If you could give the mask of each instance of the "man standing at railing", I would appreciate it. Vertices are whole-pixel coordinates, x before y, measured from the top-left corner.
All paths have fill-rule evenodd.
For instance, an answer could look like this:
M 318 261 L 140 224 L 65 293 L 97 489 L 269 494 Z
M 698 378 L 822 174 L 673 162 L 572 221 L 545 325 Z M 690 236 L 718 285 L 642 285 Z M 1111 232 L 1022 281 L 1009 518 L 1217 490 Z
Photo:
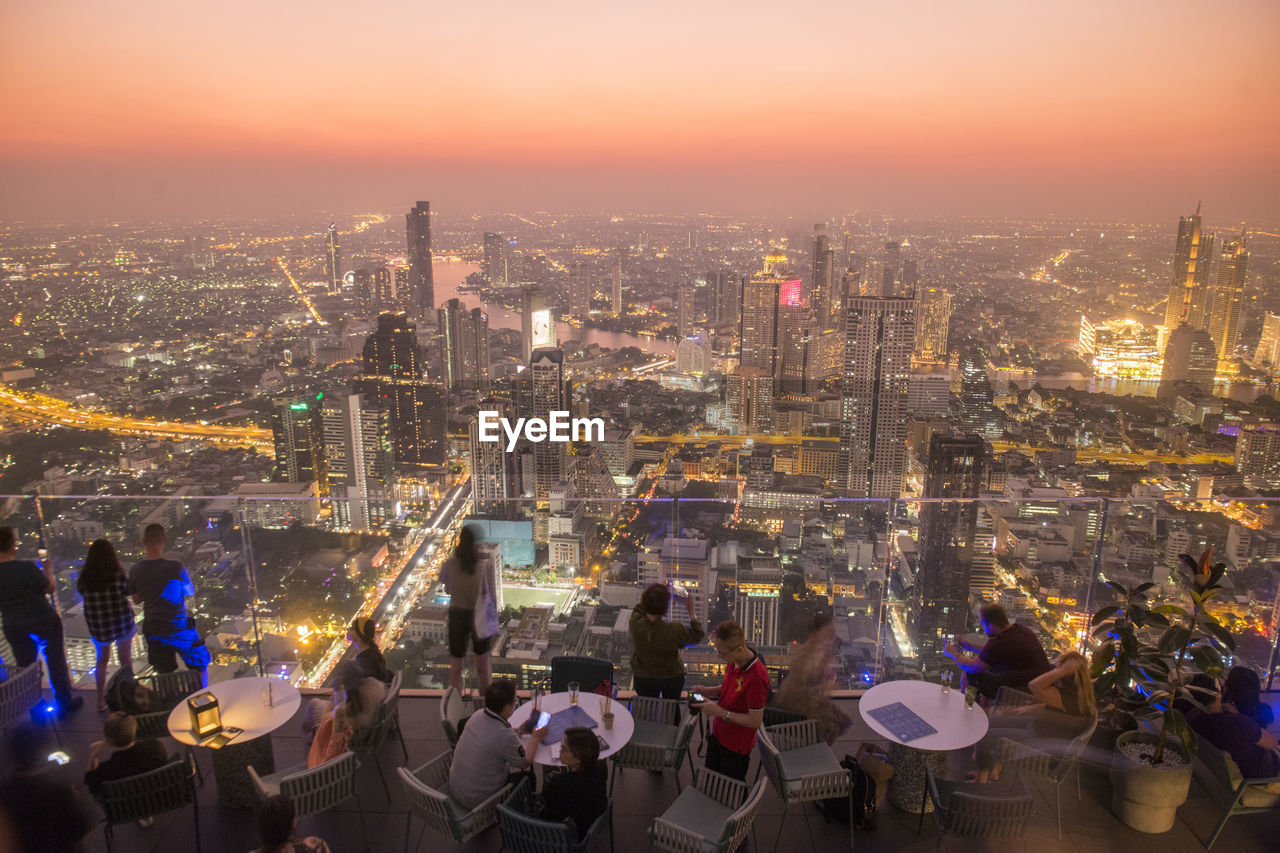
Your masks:
M 12 527 L 0 527 L 0 619 L 3 623 L 3 633 L 13 652 L 14 661 L 19 669 L 35 663 L 41 645 L 60 718 L 84 705 L 83 698 L 71 695 L 70 676 L 64 648 L 62 622 L 47 596 L 56 592 L 56 583 L 50 561 L 42 559 L 43 566 L 30 561 L 17 559 L 17 536 Z
M 204 686 L 208 684 L 207 669 L 210 662 L 210 655 L 187 612 L 185 598 L 194 595 L 194 586 L 184 566 L 177 561 L 165 559 L 164 550 L 167 539 L 164 527 L 159 524 L 148 524 L 143 533 L 143 543 L 146 549 L 146 558 L 134 564 L 129 573 L 129 587 L 133 600 L 144 607 L 143 631 L 148 649 L 148 661 L 158 674 L 177 671 L 177 656 L 181 656 L 188 669 L 199 672 Z

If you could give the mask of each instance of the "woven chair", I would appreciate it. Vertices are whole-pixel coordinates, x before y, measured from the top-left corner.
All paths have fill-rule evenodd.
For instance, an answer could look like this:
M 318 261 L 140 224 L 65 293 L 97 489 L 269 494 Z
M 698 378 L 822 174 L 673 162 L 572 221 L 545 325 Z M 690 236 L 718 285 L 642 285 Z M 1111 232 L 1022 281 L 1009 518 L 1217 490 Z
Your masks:
M 133 715 L 137 725 L 136 740 L 158 739 L 169 737 L 168 721 L 171 711 L 167 709 L 146 714 Z M 185 752 L 197 772 L 199 782 L 202 787 L 204 781 L 202 771 L 198 762 L 194 747 L 189 744 L 182 744 L 185 748 Z
M 926 795 L 933 804 L 933 814 L 941 836 L 949 834 L 964 839 L 1016 840 L 1022 838 L 1026 825 L 1034 810 L 1034 800 L 1018 772 L 1013 774 L 1011 783 L 1004 781 L 985 785 L 936 779 L 931 767 L 926 766 Z M 918 835 L 924 818 L 923 805 L 917 828 Z
M 844 797 L 850 800 L 850 825 L 852 834 L 852 801 L 850 797 L 852 782 L 849 771 L 843 768 L 831 748 L 821 737 L 815 721 L 808 720 L 762 729 L 757 738 L 760 766 L 785 804 L 774 846 L 775 851 L 781 837 L 787 811 L 792 804 Z
M 615 850 L 612 823 L 612 799 L 608 802 L 606 809 L 590 826 L 580 842 L 577 837 L 577 832 L 561 821 L 550 821 L 531 817 L 532 784 L 526 776 L 497 807 L 497 818 L 501 833 L 503 849 L 509 853 L 586 853 L 607 830 L 610 838 L 610 851 Z
M 159 708 L 170 710 L 182 700 L 203 688 L 201 673 L 191 670 L 178 670 L 170 673 L 155 674 L 138 679 L 139 683 L 145 686 L 155 693 L 160 703 Z
M 1081 732 L 1069 741 L 1054 741 L 1038 738 L 1029 743 L 1002 738 L 1000 749 L 1001 763 L 1006 769 L 1011 768 L 1025 777 L 1034 776 L 1048 779 L 1053 785 L 1058 838 L 1062 840 L 1061 799 L 1061 788 L 1074 772 L 1076 778 L 1077 800 L 1081 799 L 1080 760 L 1096 730 L 1097 718 L 1095 714 Z
M 450 686 L 442 696 L 440 706 L 440 715 L 441 723 L 451 748 L 456 747 L 460 733 L 461 725 L 466 716 L 466 705 L 458 689 Z
M 466 811 L 449 796 L 447 784 L 453 757 L 453 751 L 446 751 L 412 772 L 406 766 L 397 769 L 411 807 L 406 817 L 405 850 L 408 850 L 413 817 L 415 813 L 425 822 L 427 827 L 461 845 L 493 826 L 497 820 L 497 806 L 511 790 L 511 785 L 505 786 L 470 811 Z
M 392 720 L 386 703 L 379 705 L 375 712 L 374 719 L 368 726 L 353 728 L 347 747 L 358 756 L 368 755 L 372 758 L 389 804 L 391 799 L 388 783 L 382 769 L 378 752 L 388 736 Z
M 0 683 L 0 731 L 6 730 L 16 722 L 30 721 L 31 710 L 42 702 L 42 671 L 38 662 L 16 670 L 0 667 L 0 672 L 6 676 Z M 54 731 L 58 744 L 62 745 L 61 735 L 56 723 L 56 713 L 45 714 Z
M 195 770 L 188 759 L 175 759 L 160 768 L 123 779 L 103 782 L 97 796 L 97 800 L 105 815 L 105 834 L 108 851 L 112 850 L 114 826 L 148 818 L 155 815 L 191 806 L 193 810 L 193 822 L 197 851 L 201 851 L 201 835 L 199 825 L 199 810 L 194 782 Z M 52 814 L 47 819 L 57 819 Z
M 683 791 L 677 799 L 649 828 L 650 850 L 656 848 L 679 853 L 732 853 L 744 840 L 748 831 L 752 833 L 754 850 L 759 848 L 755 840 L 754 821 L 767 783 L 759 778 L 751 789 L 744 783 L 704 768 L 698 775 L 695 785 Z
M 387 709 L 387 714 L 391 722 L 391 729 L 397 736 L 401 746 L 404 759 L 408 760 L 407 748 L 402 732 L 398 710 L 398 705 L 403 678 L 403 672 L 395 672 L 383 702 Z
M 695 725 L 695 717 L 687 714 L 677 726 L 668 721 L 679 718 L 682 703 L 674 700 L 635 696 L 630 702 L 630 712 L 635 724 L 634 734 L 625 746 L 612 756 L 611 786 L 619 768 L 637 769 L 653 771 L 674 770 L 678 794 L 681 790 L 679 775 L 681 764 L 688 758 L 691 776 L 694 771 L 689 749 Z
M 283 795 L 292 799 L 298 819 L 330 809 L 355 796 L 357 803 L 356 810 L 360 818 L 362 835 L 367 851 L 369 835 L 365 826 L 364 811 L 355 777 L 359 764 L 353 752 L 346 752 L 309 770 L 304 763 L 260 778 L 253 766 L 247 768 L 260 802 L 274 795 Z
M 612 662 L 606 659 L 581 656 L 556 656 L 551 659 L 550 691 L 554 693 L 567 691 L 569 682 L 575 681 L 579 683 L 581 693 L 596 692 L 606 681 L 612 694 L 614 675 Z

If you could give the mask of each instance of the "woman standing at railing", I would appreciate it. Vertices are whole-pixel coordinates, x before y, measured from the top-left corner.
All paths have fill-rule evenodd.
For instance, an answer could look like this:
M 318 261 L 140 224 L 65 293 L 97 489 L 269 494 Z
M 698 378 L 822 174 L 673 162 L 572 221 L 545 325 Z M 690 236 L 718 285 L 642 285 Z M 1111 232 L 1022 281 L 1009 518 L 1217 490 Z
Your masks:
M 127 574 L 119 561 L 112 543 L 106 539 L 96 539 L 89 547 L 84 563 L 77 580 L 77 589 L 82 597 L 84 618 L 96 652 L 95 677 L 99 712 L 106 711 L 105 688 L 112 645 L 116 647 L 118 660 L 123 670 L 132 671 L 131 643 L 137 629 L 134 615 L 129 602 Z
M 447 615 L 448 642 L 451 659 L 450 686 L 460 690 L 468 640 L 474 653 L 479 692 L 482 696 L 490 683 L 489 660 L 488 654 L 493 638 L 478 636 L 475 629 L 475 615 L 484 581 L 480 571 L 475 529 L 471 524 L 462 527 L 454 553 L 441 569 L 440 578 L 450 596 Z
M 701 642 L 705 635 L 702 625 L 696 618 L 693 600 L 688 594 L 682 598 L 690 620 L 689 626 L 663 619 L 668 610 L 671 595 L 668 587 L 662 584 L 650 584 L 643 592 L 639 603 L 632 611 L 629 622 L 629 629 L 633 643 L 632 665 L 634 676 L 634 689 L 639 696 L 680 700 L 685 680 L 685 669 L 680 653 L 683 648 Z

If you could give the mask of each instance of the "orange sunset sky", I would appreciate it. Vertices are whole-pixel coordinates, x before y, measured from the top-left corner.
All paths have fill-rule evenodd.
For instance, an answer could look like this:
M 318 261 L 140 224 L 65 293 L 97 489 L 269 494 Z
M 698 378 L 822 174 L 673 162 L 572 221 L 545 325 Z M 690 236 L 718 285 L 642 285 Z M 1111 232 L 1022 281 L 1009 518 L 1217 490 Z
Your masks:
M 1073 215 L 1165 221 L 1203 201 L 1214 222 L 1278 223 L 1280 208 L 1280 2 L 1036 2 L 718 2 L 585 2 L 220 0 L 201 4 L 154 0 L 7 0 L 0 9 L 0 214 L 7 218 L 171 216 L 394 209 L 427 197 L 436 209 L 661 209 L 822 215 L 859 209 L 912 214 Z

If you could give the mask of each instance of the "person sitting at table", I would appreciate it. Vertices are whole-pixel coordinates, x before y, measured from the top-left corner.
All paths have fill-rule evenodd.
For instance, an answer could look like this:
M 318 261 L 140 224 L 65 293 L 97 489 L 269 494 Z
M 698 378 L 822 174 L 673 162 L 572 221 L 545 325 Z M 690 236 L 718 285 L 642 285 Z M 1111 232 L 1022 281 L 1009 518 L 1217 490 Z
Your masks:
M 944 651 L 964 672 L 962 687 L 975 686 L 983 697 L 994 700 L 1000 687 L 1005 686 L 1026 691 L 1031 680 L 1051 669 L 1047 656 L 1037 637 L 1031 629 L 1018 623 L 1011 623 L 1004 608 L 996 604 L 986 604 L 979 609 L 979 616 L 982 629 L 989 639 L 982 647 L 976 646 L 957 636 L 957 644 L 948 644 Z
M 353 620 L 347 634 L 348 640 L 356 644 L 358 652 L 354 660 L 366 676 L 375 678 L 389 685 L 392 680 L 392 674 L 388 669 L 383 654 L 375 642 L 376 625 L 373 620 L 367 617 L 358 617 Z
M 1274 713 L 1269 705 L 1261 701 L 1261 687 L 1259 675 L 1251 669 L 1241 666 L 1235 666 L 1229 671 L 1222 687 L 1222 702 L 1225 709 L 1251 718 L 1265 730 L 1274 722 Z
M 294 804 L 288 796 L 276 795 L 264 800 L 258 810 L 258 827 L 263 846 L 253 853 L 330 853 L 330 848 L 325 841 L 315 836 L 300 838 L 296 832 L 298 821 Z
M 571 727 L 565 731 L 559 755 L 560 761 L 567 770 L 547 777 L 540 796 L 541 808 L 535 811 L 535 816 L 554 821 L 566 821 L 575 828 L 579 840 L 583 839 L 591 826 L 606 810 L 608 803 L 606 762 L 599 760 L 599 739 L 592 730 L 584 727 Z
M 1204 708 L 1189 707 L 1190 703 L 1183 703 L 1188 723 L 1197 734 L 1231 756 L 1238 767 L 1243 778 L 1270 778 L 1280 776 L 1280 743 L 1274 735 L 1264 729 L 1252 717 L 1234 711 L 1231 706 L 1224 704 L 1225 697 L 1210 678 L 1198 673 L 1191 681 L 1192 693 Z
M 338 688 L 334 690 L 332 711 L 325 711 L 317 727 L 308 752 L 308 768 L 317 766 L 345 752 L 354 729 L 373 724 L 379 706 L 387 692 L 386 685 L 377 679 L 365 676 L 359 666 L 352 662 L 345 662 L 338 667 L 337 676 Z M 322 710 L 330 703 L 320 698 L 309 703 L 304 719 L 315 714 L 318 701 Z
M 547 732 L 547 727 L 534 730 L 530 736 L 527 752 L 519 737 L 508 721 L 516 706 L 516 692 L 514 682 L 509 679 L 499 679 L 490 682 L 484 693 L 484 707 L 470 715 L 455 747 L 448 787 L 451 798 L 466 810 L 473 809 L 508 784 L 514 784 L 527 775 L 534 784 L 531 768 L 539 746 Z
M 763 713 L 770 687 L 770 679 L 763 661 L 756 652 L 748 647 L 741 627 L 733 622 L 723 622 L 713 631 L 712 645 L 727 665 L 722 685 L 693 689 L 712 700 L 693 704 L 694 708 L 713 717 L 712 730 L 706 741 L 705 768 L 745 782 L 758 729 L 763 725 Z
M 1000 750 L 1002 740 L 1039 744 L 1059 753 L 1063 750 L 1052 746 L 1056 742 L 1061 746 L 1082 732 L 1096 713 L 1095 700 L 1087 660 L 1079 652 L 1069 651 L 1059 656 L 1052 669 L 1028 682 L 1029 691 L 1039 702 L 998 712 L 991 717 L 987 733 L 976 746 L 977 765 L 976 782 L 998 781 L 1000 774 Z
M 103 782 L 113 781 L 141 774 L 164 766 L 171 759 L 159 739 L 136 740 L 137 723 L 134 717 L 120 713 L 113 713 L 103 721 L 103 739 L 93 743 L 90 749 L 84 781 L 91 793 L 98 794 Z

